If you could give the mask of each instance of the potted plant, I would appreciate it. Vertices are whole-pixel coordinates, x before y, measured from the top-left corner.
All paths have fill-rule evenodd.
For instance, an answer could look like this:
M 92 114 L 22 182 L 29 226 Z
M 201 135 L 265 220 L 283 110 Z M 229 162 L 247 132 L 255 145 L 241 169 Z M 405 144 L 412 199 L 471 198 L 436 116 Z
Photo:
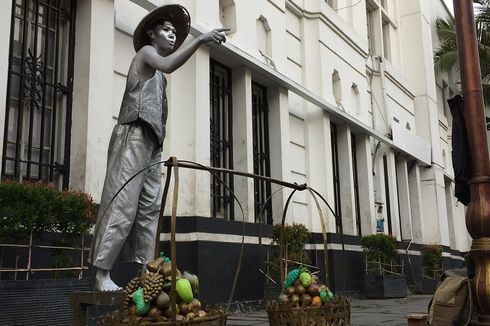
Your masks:
M 282 284 L 280 284 L 280 277 L 279 273 L 280 267 L 279 246 L 282 246 L 284 251 L 285 255 L 287 270 L 291 270 L 302 264 L 310 264 L 311 260 L 304 248 L 310 239 L 310 231 L 302 224 L 293 223 L 292 225 L 284 225 L 283 229 L 280 224 L 272 226 L 272 237 L 271 246 L 266 264 L 266 280 L 264 286 L 264 300 L 268 300 L 277 299 L 282 289 Z M 281 243 L 281 229 L 284 233 L 284 237 Z
M 442 246 L 435 244 L 428 244 L 422 246 L 420 252 L 422 259 L 422 268 L 421 291 L 424 294 L 432 294 L 435 292 L 436 286 L 442 272 Z
M 363 250 L 363 255 L 365 262 L 365 274 L 363 282 L 363 291 L 365 296 L 369 298 L 386 298 L 407 297 L 407 288 L 406 277 L 403 273 L 403 264 L 398 264 L 398 258 L 397 243 L 395 238 L 389 235 L 383 234 L 375 234 L 362 237 L 361 242 Z

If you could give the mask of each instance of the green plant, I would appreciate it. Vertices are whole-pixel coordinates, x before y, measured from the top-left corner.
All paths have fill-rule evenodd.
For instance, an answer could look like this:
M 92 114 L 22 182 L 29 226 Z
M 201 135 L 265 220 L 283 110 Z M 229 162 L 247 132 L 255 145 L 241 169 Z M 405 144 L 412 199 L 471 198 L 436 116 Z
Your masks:
M 290 270 L 300 266 L 301 263 L 310 264 L 311 260 L 304 249 L 305 245 L 309 242 L 311 236 L 309 230 L 302 224 L 293 223 L 292 225 L 284 225 L 284 228 L 280 225 L 274 225 L 272 229 L 272 238 L 271 245 L 273 246 L 272 251 L 272 257 L 268 263 L 273 272 L 278 273 L 280 268 L 279 246 L 283 246 L 284 253 L 287 257 L 288 261 L 288 269 Z M 284 237 L 281 243 L 281 232 L 282 228 L 284 232 Z
M 94 203 L 90 195 L 81 192 L 69 191 L 60 192 L 51 185 L 29 182 L 14 182 L 9 181 L 0 183 L 0 239 L 6 239 L 11 238 L 17 240 L 28 239 L 32 231 L 33 238 L 39 238 L 44 232 L 59 232 L 69 236 L 86 235 L 94 221 L 95 211 Z
M 427 245 L 423 245 L 420 251 L 422 258 L 422 263 L 424 275 L 428 276 L 434 279 L 438 279 L 441 273 L 442 269 L 442 246 L 435 244 L 429 244 Z
M 391 236 L 384 234 L 372 234 L 374 235 L 363 236 L 361 240 L 361 244 L 363 249 L 363 254 L 365 259 L 370 262 L 379 262 L 383 264 L 390 264 L 397 259 L 398 254 L 397 249 L 397 243 L 395 238 Z

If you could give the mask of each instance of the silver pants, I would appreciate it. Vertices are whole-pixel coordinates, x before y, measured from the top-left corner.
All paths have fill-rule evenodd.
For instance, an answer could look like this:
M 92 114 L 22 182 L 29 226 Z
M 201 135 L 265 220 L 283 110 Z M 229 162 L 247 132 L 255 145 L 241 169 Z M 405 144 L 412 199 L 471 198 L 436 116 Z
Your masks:
M 155 239 L 157 231 L 161 197 L 161 184 L 160 165 L 155 165 L 131 180 L 117 196 L 104 214 L 109 202 L 126 181 L 139 171 L 148 166 L 161 160 L 161 148 L 152 130 L 144 123 L 137 121 L 129 124 L 116 125 L 112 134 L 108 150 L 108 158 L 106 174 L 98 216 L 99 228 L 93 254 L 93 265 L 102 269 L 110 270 L 122 249 L 123 261 L 145 264 L 154 258 Z

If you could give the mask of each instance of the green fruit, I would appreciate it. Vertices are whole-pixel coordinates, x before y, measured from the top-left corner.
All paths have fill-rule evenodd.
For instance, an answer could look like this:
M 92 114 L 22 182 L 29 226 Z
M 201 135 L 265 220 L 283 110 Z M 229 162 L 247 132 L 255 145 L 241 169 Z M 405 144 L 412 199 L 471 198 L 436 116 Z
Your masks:
M 311 285 L 312 279 L 310 274 L 306 272 L 302 272 L 299 276 L 299 279 L 302 285 L 306 288 L 307 288 Z
M 133 301 L 135 302 L 137 313 L 140 315 L 146 315 L 151 306 L 151 304 L 149 303 L 145 303 L 144 300 L 144 292 L 143 288 L 140 287 L 139 289 L 135 291 L 132 295 Z
M 176 281 L 176 290 L 181 299 L 186 303 L 190 303 L 191 302 L 193 298 L 193 294 L 191 285 L 189 281 L 190 280 L 184 279 L 186 278 L 182 278 Z
M 333 300 L 334 296 L 332 292 L 328 289 L 327 290 L 327 296 L 329 301 Z
M 327 299 L 327 294 L 326 289 L 323 289 L 321 290 L 319 295 L 323 304 L 326 303 Z

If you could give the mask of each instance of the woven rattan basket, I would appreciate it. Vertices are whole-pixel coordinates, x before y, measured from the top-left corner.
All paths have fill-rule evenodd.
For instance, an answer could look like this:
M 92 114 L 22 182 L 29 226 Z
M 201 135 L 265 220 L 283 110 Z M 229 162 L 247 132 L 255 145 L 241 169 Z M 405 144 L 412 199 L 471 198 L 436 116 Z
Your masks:
M 178 326 L 184 325 L 195 326 L 226 326 L 226 314 L 222 311 L 218 311 L 207 314 L 207 316 L 198 318 L 192 320 L 184 321 L 177 321 L 173 322 L 170 320 L 164 321 L 160 321 L 156 318 L 154 319 L 148 318 L 146 319 L 134 317 L 119 318 L 109 317 L 105 319 L 102 323 L 102 325 L 115 326 L 134 326 L 138 325 L 165 326 L 169 326 L 173 325 Z
M 266 307 L 270 325 L 274 326 L 346 326 L 351 325 L 350 316 L 350 302 L 345 296 L 339 296 L 332 301 L 326 303 L 319 307 L 292 307 L 286 304 L 278 303 L 275 301 L 271 301 Z

